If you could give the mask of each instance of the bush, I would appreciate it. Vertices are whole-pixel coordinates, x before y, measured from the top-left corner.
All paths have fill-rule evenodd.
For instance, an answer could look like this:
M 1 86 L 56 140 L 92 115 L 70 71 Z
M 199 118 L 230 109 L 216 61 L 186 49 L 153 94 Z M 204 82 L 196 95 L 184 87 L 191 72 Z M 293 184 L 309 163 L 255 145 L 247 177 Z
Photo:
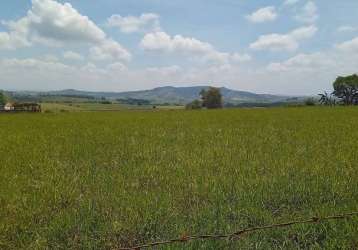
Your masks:
M 110 101 L 104 100 L 106 101 L 100 101 L 100 104 L 112 104 L 112 102 Z
M 315 106 L 316 104 L 315 100 L 313 99 L 315 98 L 309 98 L 305 100 L 304 103 L 306 106 Z
M 7 101 L 7 99 L 5 95 L 1 90 L 0 93 L 0 105 L 5 105 Z
M 199 100 L 195 100 L 191 102 L 186 105 L 185 108 L 188 110 L 200 109 L 202 108 L 202 104 Z

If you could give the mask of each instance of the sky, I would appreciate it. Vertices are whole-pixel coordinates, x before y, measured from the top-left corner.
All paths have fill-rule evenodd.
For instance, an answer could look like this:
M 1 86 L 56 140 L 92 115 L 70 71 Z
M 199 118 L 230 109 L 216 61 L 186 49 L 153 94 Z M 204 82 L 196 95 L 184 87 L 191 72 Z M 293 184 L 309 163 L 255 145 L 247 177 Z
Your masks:
M 178 86 L 211 85 L 261 93 L 292 95 L 311 95 L 331 90 L 333 82 L 337 76 L 358 73 L 358 0 L 189 0 L 103 0 L 99 1 L 77 0 L 13 0 L 0 2 L 0 89 L 11 90 L 46 90 L 75 89 L 93 91 L 122 91 L 146 89 L 169 85 Z

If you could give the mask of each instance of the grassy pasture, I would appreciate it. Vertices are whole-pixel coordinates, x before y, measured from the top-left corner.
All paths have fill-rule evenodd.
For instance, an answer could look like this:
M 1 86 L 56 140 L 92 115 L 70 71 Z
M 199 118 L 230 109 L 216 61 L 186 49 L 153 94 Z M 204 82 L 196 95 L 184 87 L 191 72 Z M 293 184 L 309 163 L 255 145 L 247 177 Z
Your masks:
M 109 104 L 105 104 L 93 102 L 89 102 L 59 103 L 48 103 L 44 102 L 46 103 L 41 103 L 42 111 L 45 112 L 59 113 L 60 112 L 74 112 L 97 111 L 112 111 L 135 110 L 152 110 L 154 106 L 156 110 L 175 110 L 184 109 L 184 106 L 173 106 L 155 105 L 132 105 L 116 103 Z
M 45 113 L 46 112 L 48 111 L 58 113 L 56 112 L 61 112 L 65 111 L 69 112 L 88 111 L 119 111 L 125 109 L 126 107 L 125 105 L 115 104 L 104 104 L 92 102 L 82 103 L 78 102 L 80 103 L 41 103 L 42 109 Z
M 193 234 L 231 232 L 245 227 L 291 220 L 297 217 L 337 214 L 358 209 L 358 108 L 290 108 L 223 110 L 217 111 L 162 111 L 158 112 L 138 111 L 42 114 L 18 114 L 0 115 L 0 249 L 113 249 L 117 247 Z M 302 225 L 252 234 L 238 241 L 201 241 L 161 248 L 170 249 L 358 249 L 358 218 L 351 220 L 333 221 L 312 225 Z

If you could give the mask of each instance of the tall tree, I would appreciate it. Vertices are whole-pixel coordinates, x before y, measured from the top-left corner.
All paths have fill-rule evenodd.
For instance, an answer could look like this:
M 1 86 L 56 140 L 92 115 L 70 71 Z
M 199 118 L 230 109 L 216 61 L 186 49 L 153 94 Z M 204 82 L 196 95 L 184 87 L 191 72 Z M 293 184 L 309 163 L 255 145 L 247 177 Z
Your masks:
M 346 105 L 351 105 L 358 104 L 358 75 L 355 74 L 344 77 L 338 77 L 333 84 L 334 90 L 333 94 L 340 99 Z
M 222 108 L 223 106 L 222 95 L 219 88 L 209 87 L 209 89 L 207 90 L 203 89 L 200 93 L 201 98 L 203 107 L 205 107 L 209 109 L 213 109 Z

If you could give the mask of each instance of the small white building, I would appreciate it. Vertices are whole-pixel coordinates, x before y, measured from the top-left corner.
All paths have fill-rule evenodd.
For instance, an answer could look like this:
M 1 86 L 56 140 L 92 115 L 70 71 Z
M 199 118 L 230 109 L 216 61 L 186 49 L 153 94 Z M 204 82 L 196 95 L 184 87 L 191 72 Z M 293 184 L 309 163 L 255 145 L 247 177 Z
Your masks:
M 6 103 L 4 107 L 4 110 L 7 111 L 11 111 L 15 110 L 14 104 L 12 103 Z

